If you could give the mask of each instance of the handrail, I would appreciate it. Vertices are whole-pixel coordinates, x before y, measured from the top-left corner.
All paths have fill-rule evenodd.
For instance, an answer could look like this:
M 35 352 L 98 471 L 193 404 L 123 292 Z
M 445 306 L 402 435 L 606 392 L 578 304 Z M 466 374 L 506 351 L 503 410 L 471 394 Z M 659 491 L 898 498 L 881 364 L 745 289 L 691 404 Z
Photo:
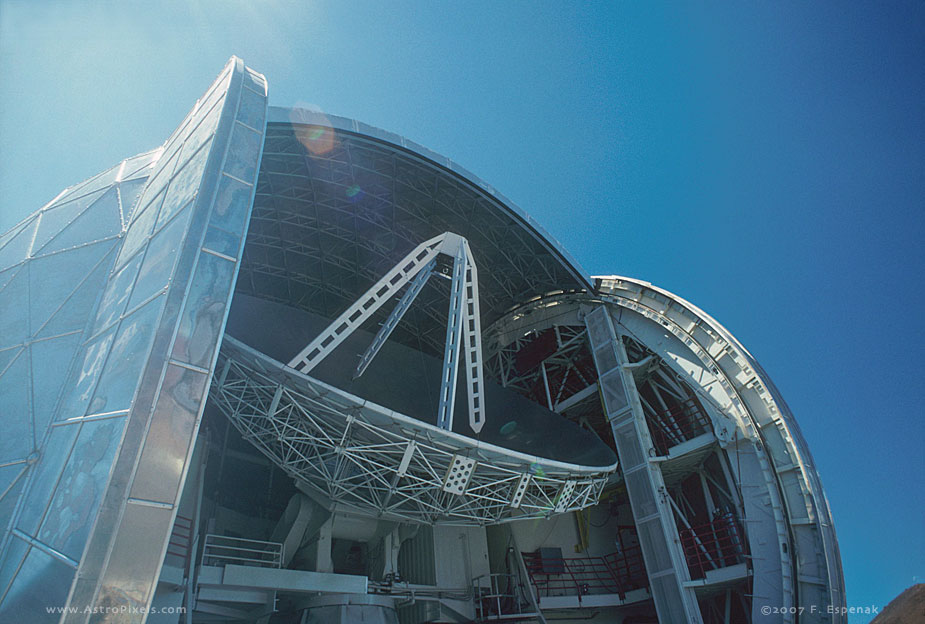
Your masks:
M 527 599 L 533 607 L 536 613 L 536 618 L 540 624 L 548 624 L 538 604 L 539 595 L 529 585 L 536 585 L 532 582 L 532 578 L 527 570 L 526 563 L 518 546 L 515 534 L 511 531 L 510 538 L 510 548 L 513 550 L 512 555 L 516 563 L 518 572 L 522 579 L 531 579 L 526 589 Z
M 166 554 L 177 557 L 182 559 L 184 563 L 183 568 L 184 574 L 188 567 L 188 563 L 192 555 L 193 523 L 192 519 L 178 514 L 175 519 L 174 525 L 169 538 Z
M 730 511 L 718 515 L 710 522 L 689 528 L 682 529 L 680 533 L 681 541 L 692 579 L 705 578 L 707 571 L 739 564 L 745 562 L 745 543 L 739 522 L 734 513 Z
M 524 611 L 525 606 L 514 591 L 518 576 L 510 573 L 492 573 L 481 575 L 473 579 L 473 584 L 476 612 L 478 621 L 489 621 L 495 619 L 501 619 L 505 616 L 516 615 L 535 616 L 535 614 Z M 502 583 L 506 585 L 507 589 L 502 588 Z
M 572 595 L 580 597 L 589 594 L 619 594 L 622 598 L 628 591 L 645 587 L 648 583 L 641 550 L 638 544 L 603 557 L 591 556 L 576 558 L 542 558 L 539 553 L 522 553 L 531 582 L 540 596 L 553 596 Z
M 283 559 L 283 547 L 281 543 L 211 534 L 207 534 L 204 541 L 202 557 L 202 566 L 223 566 L 229 563 L 241 565 L 249 565 L 261 567 L 281 568 Z
M 710 431 L 710 423 L 707 416 L 694 399 L 686 399 L 680 406 L 663 411 L 657 414 L 646 413 L 646 418 L 655 447 L 659 455 L 667 455 L 670 448 Z

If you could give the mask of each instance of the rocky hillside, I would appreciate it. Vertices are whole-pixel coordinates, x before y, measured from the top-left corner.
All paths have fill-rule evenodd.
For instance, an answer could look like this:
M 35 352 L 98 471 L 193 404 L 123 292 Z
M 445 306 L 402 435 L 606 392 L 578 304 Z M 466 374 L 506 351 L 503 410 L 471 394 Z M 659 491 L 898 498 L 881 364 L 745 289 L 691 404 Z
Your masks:
M 925 620 L 925 584 L 915 584 L 904 591 L 887 605 L 870 624 L 922 624 Z

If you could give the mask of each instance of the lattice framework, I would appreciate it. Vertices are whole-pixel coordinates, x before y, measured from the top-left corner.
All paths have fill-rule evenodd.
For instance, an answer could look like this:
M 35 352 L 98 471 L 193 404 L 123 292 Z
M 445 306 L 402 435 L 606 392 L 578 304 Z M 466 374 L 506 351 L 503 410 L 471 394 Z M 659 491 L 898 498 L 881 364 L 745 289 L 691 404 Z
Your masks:
M 480 443 L 379 407 L 296 372 L 227 337 L 222 351 L 221 374 L 211 388 L 213 402 L 245 437 L 322 501 L 357 513 L 413 522 L 463 524 L 489 524 L 577 510 L 596 504 L 612 470 L 554 462 Z M 477 462 L 462 494 L 452 494 L 446 480 L 456 457 L 474 458 Z

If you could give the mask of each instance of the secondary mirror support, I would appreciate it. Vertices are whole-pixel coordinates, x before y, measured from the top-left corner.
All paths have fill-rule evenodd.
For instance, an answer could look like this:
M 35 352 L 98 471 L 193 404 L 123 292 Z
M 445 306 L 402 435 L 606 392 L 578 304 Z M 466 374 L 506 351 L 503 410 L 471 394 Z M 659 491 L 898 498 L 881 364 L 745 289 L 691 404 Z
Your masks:
M 362 375 L 434 272 L 440 253 L 452 258 L 450 298 L 437 420 L 438 426 L 450 432 L 452 428 L 461 349 L 464 355 L 470 427 L 477 435 L 485 424 L 485 410 L 477 270 L 467 239 L 457 234 L 446 232 L 419 245 L 399 262 L 292 359 L 288 366 L 306 375 L 348 337 L 359 328 L 406 285 L 410 285 L 384 323 L 370 345 L 360 358 L 354 378 Z

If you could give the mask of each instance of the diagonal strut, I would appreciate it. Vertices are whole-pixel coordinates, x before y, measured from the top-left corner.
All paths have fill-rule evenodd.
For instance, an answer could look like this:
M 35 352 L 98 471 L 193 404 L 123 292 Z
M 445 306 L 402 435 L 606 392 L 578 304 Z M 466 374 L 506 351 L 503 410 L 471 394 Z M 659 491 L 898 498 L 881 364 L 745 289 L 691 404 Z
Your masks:
M 419 245 L 326 328 L 288 363 L 289 367 L 307 374 L 410 282 L 409 286 L 359 361 L 354 378 L 361 376 L 377 354 L 431 276 L 439 253 L 453 257 L 452 282 L 437 420 L 438 427 L 451 431 L 461 349 L 465 362 L 470 427 L 476 433 L 480 432 L 485 422 L 484 380 L 483 376 L 477 271 L 467 239 L 451 232 L 446 232 Z

